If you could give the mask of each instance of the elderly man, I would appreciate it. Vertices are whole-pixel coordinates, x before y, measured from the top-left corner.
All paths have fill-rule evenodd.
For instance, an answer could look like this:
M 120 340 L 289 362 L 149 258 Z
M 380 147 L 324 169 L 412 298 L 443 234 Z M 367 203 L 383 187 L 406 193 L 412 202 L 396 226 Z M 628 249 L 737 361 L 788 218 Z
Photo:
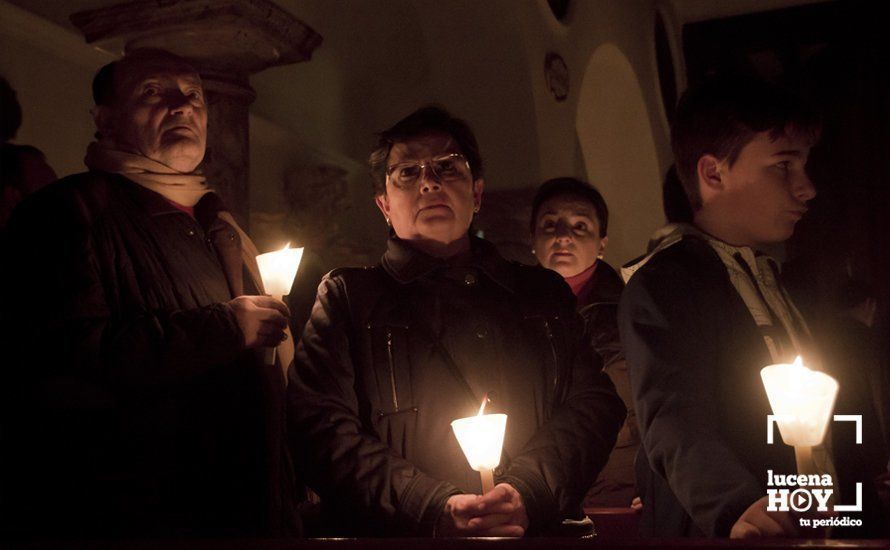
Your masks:
M 3 368 L 3 527 L 6 534 L 74 537 L 256 536 L 290 534 L 299 527 L 293 511 L 293 485 L 282 439 L 283 375 L 278 367 L 262 363 L 262 348 L 285 341 L 288 310 L 282 302 L 264 295 L 255 275 L 255 249 L 196 169 L 205 154 L 207 110 L 201 81 L 194 68 L 181 58 L 155 50 L 139 50 L 101 69 L 93 82 L 97 141 L 89 145 L 85 161 L 90 171 L 57 181 L 22 203 L 11 221 L 9 249 L 4 266 L 4 319 L 7 357 Z

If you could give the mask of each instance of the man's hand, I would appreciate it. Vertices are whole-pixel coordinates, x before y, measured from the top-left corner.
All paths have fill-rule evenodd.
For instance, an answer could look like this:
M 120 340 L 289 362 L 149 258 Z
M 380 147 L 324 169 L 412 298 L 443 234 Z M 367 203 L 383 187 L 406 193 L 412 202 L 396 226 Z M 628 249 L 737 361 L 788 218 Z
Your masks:
M 766 496 L 752 503 L 739 518 L 733 526 L 730 533 L 730 538 L 786 537 L 801 537 L 801 531 L 796 518 L 789 512 L 766 512 L 768 500 Z
M 437 535 L 444 537 L 483 536 L 522 537 L 528 525 L 528 518 L 521 496 L 510 484 L 501 483 L 484 495 L 473 495 L 469 494 L 455 495 L 448 499 L 437 529 Z
M 286 336 L 284 329 L 288 326 L 289 310 L 283 302 L 269 296 L 240 296 L 228 302 L 234 313 L 238 324 L 244 336 L 244 344 L 247 349 L 252 348 L 278 345 Z

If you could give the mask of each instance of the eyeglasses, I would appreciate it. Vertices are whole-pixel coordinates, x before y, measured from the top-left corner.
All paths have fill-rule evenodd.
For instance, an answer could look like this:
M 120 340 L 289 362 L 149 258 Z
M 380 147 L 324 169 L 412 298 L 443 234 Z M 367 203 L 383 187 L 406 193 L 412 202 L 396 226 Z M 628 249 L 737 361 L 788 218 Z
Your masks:
M 424 169 L 429 168 L 433 178 L 440 182 L 454 181 L 468 178 L 471 174 L 469 162 L 462 154 L 454 153 L 433 158 L 427 162 L 410 162 L 398 163 L 388 167 L 386 171 L 387 176 L 398 189 L 412 189 L 422 178 Z

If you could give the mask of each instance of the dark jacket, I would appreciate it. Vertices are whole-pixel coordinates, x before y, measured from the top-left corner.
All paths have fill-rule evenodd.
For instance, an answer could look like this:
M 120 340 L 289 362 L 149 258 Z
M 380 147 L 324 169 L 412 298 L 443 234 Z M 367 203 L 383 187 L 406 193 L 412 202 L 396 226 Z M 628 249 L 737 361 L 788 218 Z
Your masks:
M 661 537 L 696 536 L 727 537 L 739 516 L 753 503 L 767 495 L 767 469 L 779 473 L 797 473 L 793 448 L 777 440 L 767 445 L 766 418 L 772 412 L 759 371 L 774 362 L 751 313 L 731 283 L 725 266 L 710 245 L 702 239 L 690 235 L 656 254 L 629 280 L 619 306 L 619 326 L 629 366 L 636 410 L 648 463 L 638 464 L 643 503 L 642 534 Z M 880 505 L 868 479 L 864 479 L 864 514 L 842 513 L 863 520 L 865 528 L 852 536 L 869 536 L 885 530 Z M 857 451 L 839 436 L 846 430 L 833 428 L 834 464 Z M 819 363 L 812 343 L 805 343 L 804 361 Z M 855 495 L 841 490 L 841 504 L 855 503 Z M 839 467 L 835 488 L 850 484 Z
M 551 528 L 566 516 L 577 517 L 584 492 L 607 458 L 625 412 L 599 361 L 584 351 L 581 326 L 570 291 L 554 272 L 506 262 L 487 241 L 472 239 L 472 255 L 456 265 L 426 255 L 393 237 L 379 267 L 335 270 L 322 280 L 316 303 L 297 350 L 288 388 L 288 414 L 292 448 L 299 469 L 320 497 L 327 517 L 336 517 L 339 534 L 392 535 L 431 535 L 448 497 L 461 492 L 480 493 L 480 475 L 470 469 L 449 425 L 453 419 L 475 415 L 486 392 L 493 400 L 487 411 L 509 414 L 503 457 L 495 481 L 511 483 L 522 495 L 534 531 Z
M 91 172 L 62 179 L 24 201 L 13 218 L 3 270 L 4 365 L 2 371 L 3 527 L 6 532 L 26 536 L 248 536 L 295 533 L 292 485 L 284 438 L 283 377 L 243 347 L 243 336 L 228 301 L 243 291 L 238 234 L 216 216 L 222 205 L 215 194 L 208 194 L 195 206 L 196 220 L 171 205 L 161 196 L 117 175 Z
M 611 265 L 600 259 L 597 264 L 592 276 L 580 293 L 580 299 L 577 305 L 579 313 L 583 318 L 588 339 L 591 345 L 603 359 L 604 368 L 607 369 L 617 361 L 623 360 L 624 354 L 621 345 L 617 321 L 618 304 L 624 284 L 620 276 Z
M 629 367 L 642 440 L 651 470 L 641 482 L 644 508 L 640 526 L 644 535 L 664 537 L 689 536 L 728 536 L 732 526 L 749 505 L 766 495 L 766 474 L 768 467 L 777 472 L 796 472 L 794 449 L 783 444 L 767 445 L 765 431 L 766 419 L 771 410 L 760 376 L 760 369 L 774 362 L 749 311 L 731 283 L 721 260 L 703 239 L 686 238 L 655 255 L 627 284 L 619 307 L 619 325 Z
M 585 323 L 585 332 L 592 347 L 603 359 L 604 371 L 609 376 L 628 411 L 627 418 L 620 431 L 614 448 L 607 463 L 585 497 L 584 507 L 628 507 L 637 494 L 634 469 L 634 462 L 639 446 L 639 435 L 626 363 L 619 335 L 617 316 L 619 299 L 624 286 L 620 277 L 610 265 L 602 260 L 598 260 L 593 275 L 579 294 L 578 310 Z

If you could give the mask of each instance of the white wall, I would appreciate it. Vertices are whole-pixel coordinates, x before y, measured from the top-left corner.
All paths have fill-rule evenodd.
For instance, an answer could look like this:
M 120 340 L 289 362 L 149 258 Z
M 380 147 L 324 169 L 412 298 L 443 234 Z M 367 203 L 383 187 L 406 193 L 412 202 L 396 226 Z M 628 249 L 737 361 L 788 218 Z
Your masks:
M 608 43 L 599 46 L 589 60 L 581 87 L 577 111 L 576 127 L 588 176 L 600 189 L 610 209 L 609 244 L 606 253 L 609 259 L 621 264 L 643 252 L 642 246 L 662 222 L 661 195 L 660 185 L 662 169 L 659 165 L 654 131 L 649 119 L 644 94 L 634 70 L 628 59 L 616 45 Z M 609 79 L 600 78 L 608 73 Z
M 586 179 L 599 188 L 610 207 L 609 245 L 604 259 L 617 266 L 643 252 L 649 235 L 664 222 L 661 206 L 661 179 L 671 162 L 669 131 L 661 102 L 655 57 L 654 33 L 657 2 L 648 0 L 590 0 L 572 3 L 565 21 L 559 22 L 552 16 L 545 0 L 536 0 L 525 7 L 525 30 L 528 46 L 528 63 L 532 70 L 542 179 L 570 175 Z M 545 86 L 543 61 L 546 51 L 556 51 L 565 59 L 570 75 L 569 95 L 564 102 L 557 103 Z

